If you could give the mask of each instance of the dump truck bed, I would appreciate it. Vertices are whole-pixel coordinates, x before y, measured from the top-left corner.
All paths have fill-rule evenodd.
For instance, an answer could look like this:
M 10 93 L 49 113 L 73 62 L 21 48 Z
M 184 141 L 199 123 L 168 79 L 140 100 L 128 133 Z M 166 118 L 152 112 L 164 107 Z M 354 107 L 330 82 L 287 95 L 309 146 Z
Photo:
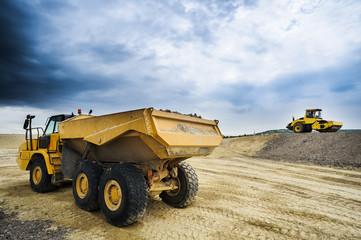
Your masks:
M 92 152 L 89 157 L 104 162 L 122 162 L 145 163 L 151 161 L 174 159 L 185 159 L 194 156 L 202 156 L 210 154 L 222 141 L 222 136 L 215 120 L 208 120 L 176 113 L 156 110 L 152 108 L 146 108 L 137 110 L 100 116 L 78 115 L 59 124 L 60 139 L 74 150 L 80 154 L 84 152 L 87 143 L 91 143 L 93 147 Z

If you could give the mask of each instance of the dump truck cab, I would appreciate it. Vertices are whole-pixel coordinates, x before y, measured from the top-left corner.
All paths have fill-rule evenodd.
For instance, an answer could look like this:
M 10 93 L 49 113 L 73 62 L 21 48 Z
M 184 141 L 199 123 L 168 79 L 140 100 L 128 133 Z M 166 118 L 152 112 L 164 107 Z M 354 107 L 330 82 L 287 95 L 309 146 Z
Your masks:
M 321 132 L 336 132 L 342 127 L 343 123 L 341 122 L 332 121 L 324 120 L 322 119 L 321 114 L 322 109 L 306 109 L 304 117 L 295 120 L 295 119 L 286 126 L 286 128 L 297 133 L 312 132 L 312 130 L 315 130 Z
M 25 142 L 20 145 L 17 159 L 17 163 L 22 170 L 30 170 L 30 183 L 34 191 L 43 192 L 53 189 L 57 185 L 61 185 L 63 179 L 61 172 L 61 153 L 62 143 L 60 139 L 58 125 L 61 122 L 74 116 L 74 115 L 61 114 L 52 116 L 48 118 L 45 124 L 45 130 L 41 127 L 32 127 L 32 120 L 36 116 L 28 114 L 26 118 L 23 127 L 26 132 L 25 135 Z

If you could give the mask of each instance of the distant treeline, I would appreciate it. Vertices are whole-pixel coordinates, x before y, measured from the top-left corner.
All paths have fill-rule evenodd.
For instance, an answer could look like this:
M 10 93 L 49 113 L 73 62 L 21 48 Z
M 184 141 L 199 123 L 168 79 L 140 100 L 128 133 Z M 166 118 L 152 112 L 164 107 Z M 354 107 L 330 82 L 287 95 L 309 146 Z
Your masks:
M 227 136 L 223 135 L 223 138 L 232 138 L 241 137 L 250 136 L 261 135 L 265 135 L 274 133 L 278 133 L 282 134 L 287 133 L 292 133 L 294 132 L 287 129 L 276 129 L 274 130 L 269 130 L 262 132 L 252 134 L 234 135 Z M 342 129 L 337 132 L 361 132 L 361 129 Z

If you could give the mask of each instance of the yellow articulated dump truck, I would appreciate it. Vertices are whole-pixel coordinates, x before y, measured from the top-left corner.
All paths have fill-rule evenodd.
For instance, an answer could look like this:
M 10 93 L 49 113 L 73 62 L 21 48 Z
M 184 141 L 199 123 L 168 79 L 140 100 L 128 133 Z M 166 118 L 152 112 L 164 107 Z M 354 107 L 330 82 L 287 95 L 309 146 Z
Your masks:
M 321 119 L 321 109 L 307 109 L 304 117 L 295 120 L 295 119 L 286 126 L 286 128 L 292 131 L 292 129 L 295 133 L 312 132 L 312 130 L 315 130 L 321 132 L 336 132 L 343 126 L 343 122 L 330 121 Z
M 35 116 L 27 115 L 24 125 L 26 132 L 26 141 L 20 146 L 17 161 L 20 168 L 24 170 L 30 170 L 30 186 L 36 192 L 47 192 L 53 190 L 67 180 L 72 180 L 73 193 L 76 204 L 83 210 L 90 211 L 101 209 L 108 222 L 116 226 L 125 226 L 134 223 L 142 216 L 145 211 L 149 197 L 159 195 L 163 202 L 177 208 L 187 207 L 195 199 L 198 189 L 198 179 L 194 170 L 185 160 L 194 156 L 204 156 L 209 154 L 222 142 L 222 136 L 216 120 L 207 120 L 191 116 L 147 108 L 137 110 L 100 116 L 84 115 L 58 115 L 50 117 L 47 121 L 45 131 L 40 128 L 32 128 L 31 123 Z

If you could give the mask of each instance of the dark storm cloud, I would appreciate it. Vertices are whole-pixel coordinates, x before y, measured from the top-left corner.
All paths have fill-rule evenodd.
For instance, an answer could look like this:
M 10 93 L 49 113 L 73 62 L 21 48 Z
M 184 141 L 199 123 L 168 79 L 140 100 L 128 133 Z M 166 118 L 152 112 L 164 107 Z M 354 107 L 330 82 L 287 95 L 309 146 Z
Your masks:
M 104 86 L 104 83 L 96 83 L 90 78 L 86 80 L 86 84 L 79 84 L 86 79 L 80 79 L 81 75 L 75 79 L 71 70 L 60 64 L 56 57 L 49 54 L 42 54 L 37 51 L 37 35 L 41 32 L 42 20 L 37 16 L 33 14 L 32 7 L 26 4 L 13 1 L 0 1 L 0 70 L 0 105 L 22 105 L 45 106 L 53 104 L 55 102 L 61 103 L 61 99 L 67 99 L 81 90 L 85 90 L 91 88 Z

